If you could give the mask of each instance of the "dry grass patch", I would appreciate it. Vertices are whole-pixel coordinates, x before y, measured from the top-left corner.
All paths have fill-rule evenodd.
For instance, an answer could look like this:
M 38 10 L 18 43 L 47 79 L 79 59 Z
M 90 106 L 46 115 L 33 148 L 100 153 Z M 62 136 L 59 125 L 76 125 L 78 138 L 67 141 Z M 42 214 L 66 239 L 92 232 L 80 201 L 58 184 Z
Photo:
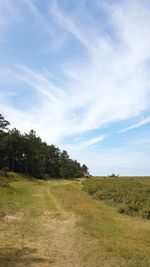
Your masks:
M 23 214 L 21 213 L 18 213 L 14 214 L 13 215 L 11 214 L 5 215 L 3 219 L 4 219 L 5 222 L 9 222 L 21 220 L 23 216 Z

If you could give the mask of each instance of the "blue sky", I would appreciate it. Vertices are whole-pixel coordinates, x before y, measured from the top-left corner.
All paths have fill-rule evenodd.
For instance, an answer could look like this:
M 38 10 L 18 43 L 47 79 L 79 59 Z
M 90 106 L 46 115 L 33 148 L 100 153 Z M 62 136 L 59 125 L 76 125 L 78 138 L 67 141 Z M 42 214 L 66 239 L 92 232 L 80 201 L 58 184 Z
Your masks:
M 27 132 L 31 129 L 36 130 L 43 140 L 56 145 L 63 149 L 67 149 L 71 156 L 82 163 L 86 163 L 93 175 L 104 175 L 115 173 L 122 175 L 150 175 L 150 52 L 150 0 L 100 0 L 62 0 L 48 0 L 44 1 L 38 0 L 0 0 L 0 111 L 11 123 L 12 127 L 16 127 L 23 132 Z

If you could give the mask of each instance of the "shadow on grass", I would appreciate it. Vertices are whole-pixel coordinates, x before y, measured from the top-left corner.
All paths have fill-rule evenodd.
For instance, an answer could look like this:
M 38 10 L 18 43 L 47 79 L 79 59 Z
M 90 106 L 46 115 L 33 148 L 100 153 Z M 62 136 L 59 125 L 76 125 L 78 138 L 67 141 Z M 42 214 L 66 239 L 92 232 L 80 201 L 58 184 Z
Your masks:
M 54 263 L 54 261 L 47 258 L 38 257 L 37 250 L 38 249 L 33 249 L 25 247 L 25 248 L 20 249 L 12 247 L 7 247 L 9 248 L 0 248 L 0 267 L 23 267 L 27 265 L 30 266 L 37 264 L 38 267 L 38 264 L 42 264 L 43 262 L 43 266 L 51 266 L 48 264 Z

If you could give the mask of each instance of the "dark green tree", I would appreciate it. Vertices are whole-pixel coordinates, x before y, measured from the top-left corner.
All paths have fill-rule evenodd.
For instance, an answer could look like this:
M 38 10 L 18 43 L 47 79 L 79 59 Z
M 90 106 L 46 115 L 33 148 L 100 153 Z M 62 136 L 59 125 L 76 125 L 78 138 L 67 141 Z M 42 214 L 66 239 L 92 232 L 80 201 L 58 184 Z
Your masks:
M 5 167 L 6 163 L 5 162 L 7 158 L 6 147 L 6 136 L 8 131 L 8 127 L 10 124 L 2 115 L 1 113 L 0 115 L 0 168 L 1 168 Z
M 88 168 L 84 163 L 82 166 L 82 168 L 83 176 L 88 177 L 90 176 Z
M 61 153 L 60 149 L 53 145 L 48 145 L 44 142 L 42 142 L 41 138 L 37 136 L 35 131 L 31 130 L 28 134 L 26 133 L 22 134 L 15 128 L 8 130 L 8 126 L 11 124 L 0 114 L 0 168 L 7 168 L 11 170 L 33 176 L 39 178 L 66 178 L 68 179 L 73 178 L 77 178 L 83 176 L 88 176 L 88 169 L 85 164 L 81 167 L 80 163 L 75 160 L 73 160 L 69 157 L 68 153 L 64 149 Z
M 8 127 L 10 124 L 7 120 L 6 121 L 2 115 L 1 113 L 0 115 L 0 135 L 4 133 L 4 132 L 8 130 Z

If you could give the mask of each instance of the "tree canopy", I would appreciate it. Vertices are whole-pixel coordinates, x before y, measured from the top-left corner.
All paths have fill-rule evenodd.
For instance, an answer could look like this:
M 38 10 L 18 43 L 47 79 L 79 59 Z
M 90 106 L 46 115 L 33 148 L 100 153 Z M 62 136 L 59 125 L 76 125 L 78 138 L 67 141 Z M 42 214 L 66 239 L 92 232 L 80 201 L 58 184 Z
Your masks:
M 89 175 L 88 168 L 85 164 L 81 165 L 78 161 L 71 159 L 66 150 L 61 151 L 58 147 L 54 146 L 53 144 L 49 145 L 41 140 L 41 138 L 37 136 L 35 130 L 30 130 L 30 132 L 22 134 L 20 131 L 15 128 L 11 130 L 7 129 L 10 124 L 0 113 L 0 169 L 6 168 L 9 170 L 29 175 L 39 178 L 77 178 Z

